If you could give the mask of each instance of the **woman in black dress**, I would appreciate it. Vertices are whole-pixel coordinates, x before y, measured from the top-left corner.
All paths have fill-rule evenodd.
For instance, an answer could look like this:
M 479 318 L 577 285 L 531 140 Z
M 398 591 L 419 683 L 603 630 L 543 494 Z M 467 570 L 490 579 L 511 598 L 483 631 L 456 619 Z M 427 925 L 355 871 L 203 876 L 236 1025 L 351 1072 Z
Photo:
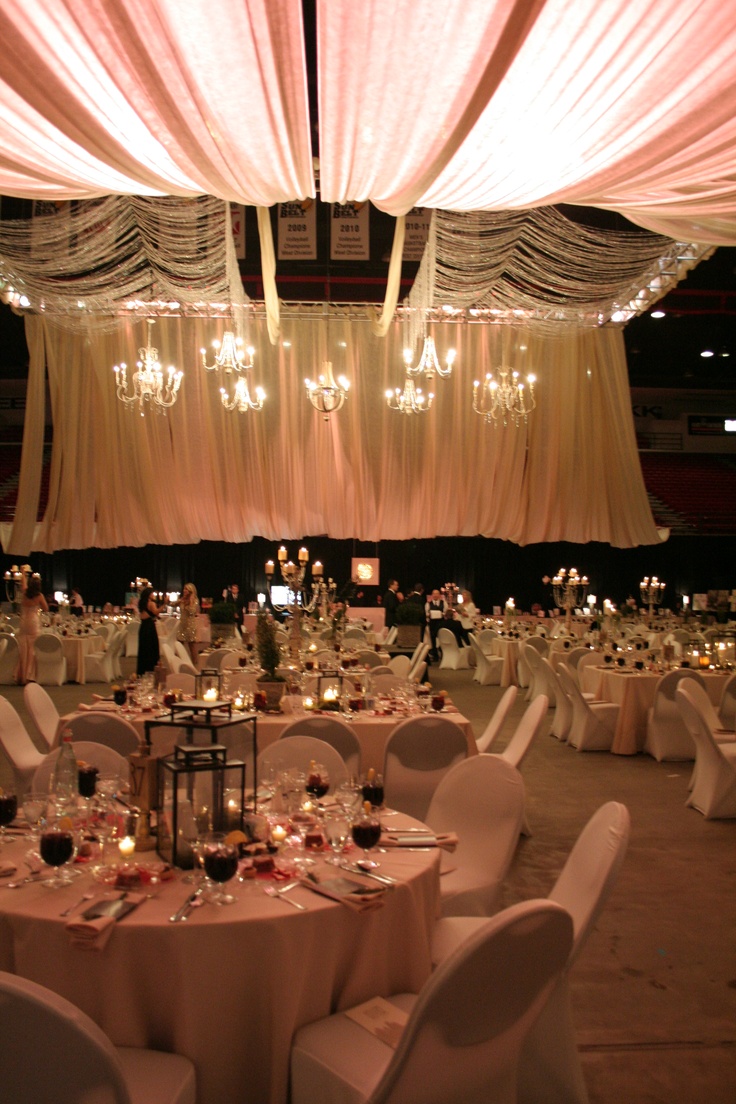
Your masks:
M 141 592 L 138 603 L 140 619 L 140 626 L 137 665 L 136 669 L 139 676 L 155 670 L 160 658 L 156 622 L 159 612 L 159 608 L 153 597 L 153 591 L 152 587 L 146 587 Z

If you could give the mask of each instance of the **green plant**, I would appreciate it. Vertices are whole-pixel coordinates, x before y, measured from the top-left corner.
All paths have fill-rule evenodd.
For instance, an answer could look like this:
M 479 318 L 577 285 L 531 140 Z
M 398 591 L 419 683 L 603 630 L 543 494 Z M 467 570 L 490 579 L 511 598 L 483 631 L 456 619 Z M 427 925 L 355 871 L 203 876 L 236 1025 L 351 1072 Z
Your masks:
M 280 649 L 276 637 L 276 625 L 265 613 L 258 613 L 256 627 L 256 650 L 265 675 L 259 677 L 258 681 L 283 681 L 285 680 L 276 674 L 276 669 L 281 661 Z
M 399 604 L 395 612 L 395 623 L 398 625 L 412 625 L 419 626 L 425 624 L 426 618 L 424 606 L 414 602 L 405 601 Z
M 219 602 L 213 604 L 209 612 L 210 622 L 213 624 L 228 625 L 232 625 L 235 619 L 236 609 L 234 603 L 228 602 Z

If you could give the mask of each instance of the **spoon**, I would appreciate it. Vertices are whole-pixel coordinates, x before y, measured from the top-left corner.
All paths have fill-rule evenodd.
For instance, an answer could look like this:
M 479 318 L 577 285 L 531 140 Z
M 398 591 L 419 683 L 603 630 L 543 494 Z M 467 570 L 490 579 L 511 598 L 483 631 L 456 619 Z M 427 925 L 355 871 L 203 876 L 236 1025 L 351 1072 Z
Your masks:
M 95 895 L 94 891 L 89 891 L 84 893 L 80 899 L 76 903 L 69 906 L 59 914 L 60 917 L 64 917 L 69 915 L 73 911 L 80 906 L 86 901 L 91 900 Z

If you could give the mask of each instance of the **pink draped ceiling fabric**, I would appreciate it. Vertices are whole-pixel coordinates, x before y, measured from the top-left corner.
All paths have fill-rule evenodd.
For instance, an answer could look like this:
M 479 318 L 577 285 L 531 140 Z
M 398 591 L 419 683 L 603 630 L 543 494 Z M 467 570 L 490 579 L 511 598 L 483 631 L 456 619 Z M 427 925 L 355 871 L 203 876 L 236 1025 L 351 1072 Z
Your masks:
M 457 333 L 458 368 L 428 418 L 403 419 L 384 408 L 383 385 L 400 383 L 400 342 L 393 326 L 381 343 L 356 324 L 345 355 L 356 386 L 346 408 L 325 427 L 304 400 L 300 379 L 325 357 L 318 326 L 295 327 L 299 368 L 264 333 L 254 334 L 270 404 L 261 415 L 228 418 L 205 388 L 187 321 L 162 323 L 171 359 L 188 371 L 179 401 L 166 419 L 129 419 L 113 396 L 110 366 L 139 341 L 130 332 L 94 337 L 91 343 L 30 318 L 31 373 L 19 510 L 7 550 L 213 539 L 244 540 L 257 533 L 276 538 L 320 532 L 371 539 L 480 532 L 516 541 L 597 539 L 625 545 L 657 541 L 636 455 L 620 331 L 566 332 L 547 342 L 509 327 L 466 327 Z M 320 190 L 323 201 L 366 200 L 399 217 L 416 204 L 452 210 L 515 210 L 565 202 L 617 210 L 633 221 L 684 242 L 736 244 L 736 5 L 710 0 L 317 0 Z M 56 200 L 116 194 L 213 196 L 258 207 L 263 240 L 270 204 L 315 196 L 302 8 L 296 0 L 9 0 L 0 9 L 0 194 Z M 469 382 L 499 360 L 498 345 L 512 340 L 534 343 L 541 404 L 517 436 L 485 427 L 470 408 Z M 39 400 L 46 358 L 55 432 L 51 501 L 43 524 L 34 528 L 40 473 Z M 271 278 L 269 318 L 278 311 Z

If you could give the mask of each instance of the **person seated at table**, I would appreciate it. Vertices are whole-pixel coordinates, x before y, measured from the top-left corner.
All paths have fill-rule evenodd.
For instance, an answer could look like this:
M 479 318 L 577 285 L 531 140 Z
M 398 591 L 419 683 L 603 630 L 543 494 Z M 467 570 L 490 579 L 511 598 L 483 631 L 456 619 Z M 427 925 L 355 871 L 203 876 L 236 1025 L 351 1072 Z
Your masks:
M 445 601 L 442 597 L 439 589 L 434 589 L 425 605 L 425 609 L 430 635 L 431 645 L 429 657 L 434 661 L 440 659 L 437 647 L 437 636 L 439 629 L 443 627 L 447 606 Z
M 112 616 L 114 612 L 114 608 L 112 602 L 106 602 L 102 609 L 102 615 L 107 617 Z
M 84 613 L 84 608 L 83 599 L 77 587 L 73 587 L 71 592 L 70 601 L 70 612 L 73 616 L 82 617 Z
M 159 645 L 156 624 L 159 612 L 159 607 L 153 596 L 153 588 L 149 586 L 141 591 L 138 604 L 139 614 L 141 623 L 140 628 L 136 672 L 138 676 L 155 671 L 160 658 Z
M 198 654 L 197 633 L 197 619 L 200 611 L 200 607 L 196 588 L 193 583 L 187 583 L 183 588 L 179 602 L 180 617 L 177 633 L 177 639 L 186 645 L 193 663 L 196 668 Z

